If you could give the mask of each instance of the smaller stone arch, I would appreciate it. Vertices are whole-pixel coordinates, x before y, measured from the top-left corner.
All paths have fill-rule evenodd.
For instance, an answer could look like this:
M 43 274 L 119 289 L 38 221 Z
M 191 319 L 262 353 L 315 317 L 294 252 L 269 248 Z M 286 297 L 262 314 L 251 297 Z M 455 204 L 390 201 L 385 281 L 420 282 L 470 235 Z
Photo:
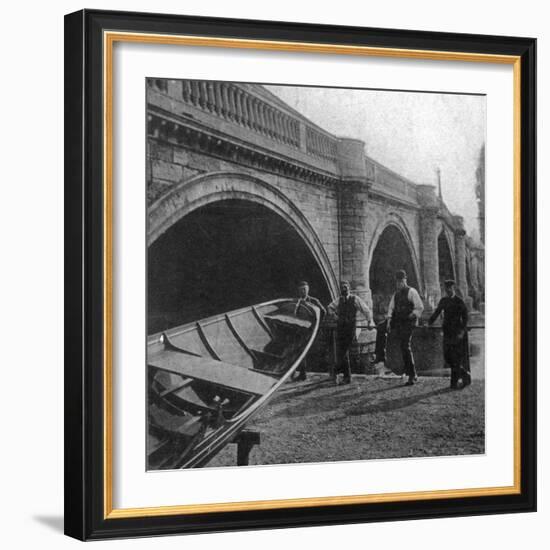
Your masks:
M 373 311 L 376 321 L 385 316 L 389 302 L 395 290 L 394 275 L 396 269 L 405 269 L 411 285 L 418 289 L 422 294 L 421 281 L 419 274 L 417 257 L 411 236 L 403 220 L 397 214 L 392 213 L 381 222 L 376 229 L 370 244 L 368 259 L 368 269 L 369 283 L 372 299 Z
M 454 235 L 446 224 L 442 223 L 441 228 L 438 234 L 438 276 L 442 296 L 444 293 L 444 281 L 447 279 L 452 279 L 456 280 L 456 260 L 454 242 Z
M 470 253 L 468 249 L 466 249 L 465 261 L 466 273 L 466 279 L 468 295 L 471 298 L 474 309 L 478 309 L 478 294 L 477 283 L 474 278 L 477 274 L 472 272 L 472 267 L 471 262 Z
M 414 275 L 419 285 L 418 291 L 422 292 L 422 279 L 420 276 L 419 263 L 418 258 L 412 237 L 406 224 L 402 217 L 397 212 L 389 212 L 383 221 L 378 224 L 375 230 L 369 246 L 367 272 L 369 272 L 374 252 L 381 236 L 385 229 L 390 226 L 393 226 L 397 228 L 406 242 L 408 250 L 410 253 L 414 271 Z
M 455 242 L 455 238 L 453 229 L 446 223 L 443 220 L 441 223 L 440 230 L 438 236 L 443 233 L 448 245 L 452 260 L 453 264 L 453 270 L 457 271 L 456 270 L 456 261 Z

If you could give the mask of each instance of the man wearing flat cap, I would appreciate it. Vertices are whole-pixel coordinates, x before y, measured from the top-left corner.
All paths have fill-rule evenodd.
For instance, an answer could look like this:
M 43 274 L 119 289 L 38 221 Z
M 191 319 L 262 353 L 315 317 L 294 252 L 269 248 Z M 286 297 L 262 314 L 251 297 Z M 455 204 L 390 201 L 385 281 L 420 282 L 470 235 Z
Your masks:
M 326 309 L 317 298 L 309 295 L 309 283 L 304 280 L 298 282 L 297 287 L 298 301 L 296 307 L 298 308 L 300 303 L 303 302 L 316 306 L 320 311 L 320 315 L 321 321 L 326 314 Z M 307 356 L 300 364 L 297 370 L 298 376 L 294 379 L 300 381 L 305 381 L 307 378 L 306 369 L 307 371 Z
M 404 371 L 408 378 L 406 385 L 412 385 L 418 380 L 411 345 L 413 330 L 422 314 L 424 308 L 423 303 L 416 289 L 407 285 L 407 276 L 405 270 L 398 270 L 395 275 L 396 283 L 396 291 L 392 297 L 388 309 L 387 320 L 390 330 L 398 339 L 404 365 Z
M 458 380 L 462 379 L 462 387 L 469 385 L 471 380 L 469 361 L 467 331 L 468 313 L 465 302 L 455 293 L 455 280 L 445 280 L 445 287 L 446 296 L 442 297 L 436 309 L 428 321 L 431 326 L 443 311 L 443 347 L 444 359 L 451 369 L 451 388 L 458 389 Z
M 364 316 L 368 324 L 372 325 L 372 312 L 365 302 L 355 295 L 350 293 L 350 282 L 343 280 L 340 284 L 340 288 L 341 296 L 328 306 L 328 310 L 336 319 L 337 324 L 336 329 L 336 367 L 332 376 L 333 380 L 337 383 L 337 376 L 340 371 L 343 375 L 343 383 L 348 385 L 351 381 L 351 368 L 349 358 L 349 351 L 356 334 L 358 316 Z

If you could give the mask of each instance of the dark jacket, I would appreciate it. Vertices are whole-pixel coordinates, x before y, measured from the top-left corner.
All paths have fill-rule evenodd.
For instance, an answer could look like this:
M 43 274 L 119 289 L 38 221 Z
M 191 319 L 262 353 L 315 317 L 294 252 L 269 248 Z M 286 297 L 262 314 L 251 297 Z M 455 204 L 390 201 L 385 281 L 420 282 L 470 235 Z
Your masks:
M 429 323 L 432 324 L 443 311 L 444 315 L 443 322 L 443 332 L 445 336 L 454 337 L 466 329 L 468 320 L 468 313 L 467 308 L 463 300 L 456 295 L 452 297 L 444 296 L 439 302 L 438 306 L 429 319 Z
M 369 307 L 357 296 L 353 294 L 349 294 L 347 298 L 341 296 L 329 305 L 329 309 L 337 315 L 337 326 L 344 329 L 355 330 L 356 326 L 358 313 L 362 313 L 370 322 L 372 314 Z
M 412 325 L 415 321 L 410 320 L 410 316 L 413 311 L 414 307 L 413 303 L 408 298 L 410 287 L 406 286 L 398 291 L 394 294 L 394 307 L 391 318 L 391 324 L 392 328 L 404 325 Z

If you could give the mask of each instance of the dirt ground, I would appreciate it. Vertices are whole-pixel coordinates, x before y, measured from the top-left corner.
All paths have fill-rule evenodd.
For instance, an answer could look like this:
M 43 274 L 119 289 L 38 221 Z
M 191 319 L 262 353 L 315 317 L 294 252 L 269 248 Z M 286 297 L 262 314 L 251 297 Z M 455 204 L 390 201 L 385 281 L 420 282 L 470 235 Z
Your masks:
M 250 464 L 275 464 L 431 456 L 475 454 L 484 453 L 485 446 L 484 409 L 484 379 L 474 379 L 471 385 L 461 390 L 450 390 L 448 377 L 421 377 L 415 386 L 405 387 L 401 378 L 386 378 L 355 376 L 351 384 L 336 386 L 323 376 L 310 377 L 304 382 L 286 384 L 247 427 L 260 432 L 261 444 L 254 447 L 250 454 Z M 230 443 L 208 466 L 236 466 L 236 445 Z

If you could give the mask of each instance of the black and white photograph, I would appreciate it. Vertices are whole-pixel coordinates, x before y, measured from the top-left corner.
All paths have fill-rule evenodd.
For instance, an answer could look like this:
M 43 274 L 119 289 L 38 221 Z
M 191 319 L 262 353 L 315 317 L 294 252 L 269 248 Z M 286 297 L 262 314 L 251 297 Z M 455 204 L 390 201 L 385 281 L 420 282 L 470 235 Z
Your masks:
M 434 0 L 381 2 L 252 2 L 248 0 L 197 2 L 131 0 L 47 3 L 30 0 L 5 4 L 3 42 L 4 100 L 2 290 L 4 373 L 11 376 L 3 391 L 2 546 L 7 549 L 73 550 L 83 542 L 104 541 L 109 550 L 219 550 L 335 549 L 348 545 L 410 550 L 537 550 L 547 546 L 550 517 L 550 476 L 542 475 L 550 449 L 550 408 L 545 398 L 549 366 L 550 254 L 550 122 L 550 30 L 545 3 L 528 0 L 516 5 L 470 0 L 448 6 Z
M 147 469 L 152 470 L 472 455 L 485 453 L 485 353 L 484 288 L 486 99 L 485 95 L 319 87 L 151 78 L 146 80 L 147 306 Z

